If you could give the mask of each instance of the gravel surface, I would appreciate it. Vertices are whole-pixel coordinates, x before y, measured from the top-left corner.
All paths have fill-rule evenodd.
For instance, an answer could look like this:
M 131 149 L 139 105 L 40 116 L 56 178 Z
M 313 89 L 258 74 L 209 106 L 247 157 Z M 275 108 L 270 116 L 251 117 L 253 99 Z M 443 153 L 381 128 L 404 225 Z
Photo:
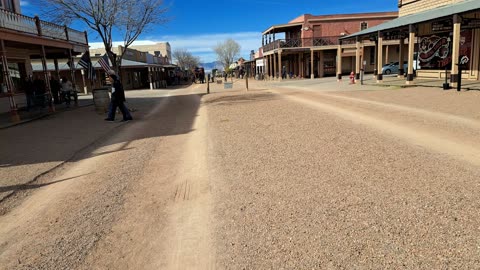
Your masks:
M 222 175 L 215 182 L 217 246 L 218 252 L 217 269 L 400 269 L 474 269 L 480 264 L 479 241 L 480 222 L 477 218 L 480 198 L 478 181 L 480 174 L 477 166 L 457 160 L 454 156 L 432 150 L 426 145 L 384 132 L 382 125 L 374 126 L 358 123 L 356 119 L 289 100 L 284 94 L 302 96 L 298 93 L 283 93 L 276 95 L 264 92 L 234 96 L 209 96 L 210 135 L 216 139 L 211 164 L 215 164 L 217 174 Z M 370 115 L 389 116 L 392 124 L 400 121 L 399 127 L 403 127 L 402 115 L 391 115 L 392 108 L 376 108 Z M 435 94 L 406 90 L 411 97 L 401 104 L 416 106 L 427 96 Z M 396 102 L 386 92 L 367 93 L 379 101 Z M 314 98 L 309 94 L 302 98 L 337 106 L 336 99 Z M 342 109 L 358 113 L 359 104 L 341 105 Z M 448 99 L 437 105 L 430 106 L 447 107 Z M 432 119 L 425 119 L 431 126 L 435 126 Z M 434 135 L 437 130 L 431 128 L 430 133 Z
M 93 133 L 88 137 L 88 125 L 84 124 L 83 149 L 69 147 L 76 139 L 67 127 L 50 140 L 47 135 L 52 126 L 61 126 L 68 118 L 54 117 L 13 128 L 17 133 L 9 130 L 8 142 L 28 145 L 25 133 L 32 129 L 46 145 L 38 148 L 29 159 L 29 152 L 0 154 L 10 159 L 1 169 L 0 175 L 11 176 L 7 182 L 0 182 L 3 191 L 16 186 L 14 195 L 0 202 L 0 269 L 404 269 L 477 269 L 480 264 L 480 221 L 477 217 L 480 209 L 480 143 L 475 139 L 480 128 L 477 92 L 444 92 L 432 89 L 401 89 L 346 91 L 340 87 L 332 90 L 333 81 L 318 86 L 312 81 L 299 81 L 305 89 L 276 88 L 275 84 L 251 81 L 248 93 L 244 88 L 244 81 L 236 80 L 231 90 L 225 90 L 221 84 L 210 84 L 211 95 L 204 95 L 207 86 L 198 84 L 185 89 L 158 91 L 133 91 L 128 93 L 135 120 L 124 125 L 95 122 L 90 118 Z M 59 164 L 63 164 L 28 184 L 22 185 L 37 174 Z M 69 146 L 64 149 L 57 141 Z

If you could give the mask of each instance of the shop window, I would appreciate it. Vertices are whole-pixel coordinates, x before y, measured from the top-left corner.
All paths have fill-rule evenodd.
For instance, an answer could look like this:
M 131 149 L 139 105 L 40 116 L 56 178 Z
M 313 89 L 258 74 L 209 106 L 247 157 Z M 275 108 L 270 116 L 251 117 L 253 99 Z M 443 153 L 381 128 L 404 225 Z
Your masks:
M 14 91 L 18 93 L 19 92 L 24 92 L 25 90 L 26 74 L 25 64 L 21 62 L 10 62 L 12 63 L 8 63 L 9 74 L 12 81 L 14 85 Z M 6 93 L 6 82 L 4 78 L 3 77 L 3 72 L 4 70 L 3 65 L 0 64 L 0 94 L 2 94 Z

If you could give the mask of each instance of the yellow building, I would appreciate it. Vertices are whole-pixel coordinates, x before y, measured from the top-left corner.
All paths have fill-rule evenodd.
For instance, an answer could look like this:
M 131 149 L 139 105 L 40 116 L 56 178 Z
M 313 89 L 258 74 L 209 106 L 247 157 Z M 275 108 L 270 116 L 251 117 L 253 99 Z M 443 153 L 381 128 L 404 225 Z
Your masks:
M 171 47 L 169 43 L 170 42 L 158 42 L 158 43 L 146 45 L 132 45 L 128 47 L 130 49 L 145 53 L 148 53 L 157 57 L 162 57 L 166 59 L 166 64 L 171 64 L 172 56 Z M 99 49 L 90 49 L 90 53 L 93 55 L 98 55 L 102 54 L 103 55 L 105 53 L 105 49 L 101 48 Z M 119 49 L 122 46 L 114 46 L 113 48 L 112 46 L 112 51 L 117 54 L 119 54 Z
M 452 86 L 456 86 L 460 77 L 472 80 L 479 80 L 480 60 L 480 0 L 399 0 L 399 18 L 345 37 L 341 40 L 348 41 L 355 40 L 360 48 L 364 42 L 375 41 L 377 54 L 376 60 L 377 70 L 381 71 L 385 61 L 383 53 L 379 48 L 383 48 L 386 41 L 390 42 L 394 41 L 402 44 L 398 59 L 400 70 L 399 75 L 403 73 L 403 62 L 408 63 L 406 83 L 413 84 L 415 72 L 418 77 L 439 78 L 449 78 Z M 383 73 L 377 72 L 377 81 L 382 83 Z M 357 63 L 357 73 L 360 67 Z M 355 61 L 360 62 L 359 57 Z

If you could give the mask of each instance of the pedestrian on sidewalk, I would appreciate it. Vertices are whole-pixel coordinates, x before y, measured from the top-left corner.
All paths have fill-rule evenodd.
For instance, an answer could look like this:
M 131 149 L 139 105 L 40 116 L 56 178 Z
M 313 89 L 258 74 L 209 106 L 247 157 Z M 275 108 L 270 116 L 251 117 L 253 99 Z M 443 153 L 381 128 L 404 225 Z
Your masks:
M 62 77 L 61 89 L 62 93 L 63 96 L 66 103 L 66 108 L 70 107 L 71 97 L 71 93 L 73 90 L 73 86 L 71 82 L 65 77 Z
M 40 107 L 45 108 L 46 99 L 45 95 L 46 95 L 45 83 L 38 74 L 33 82 L 34 88 L 34 93 L 36 104 L 37 105 L 42 106 Z
M 35 104 L 34 86 L 33 81 L 31 76 L 29 76 L 27 80 L 26 80 L 24 84 L 25 84 L 24 89 L 26 97 L 27 105 L 27 106 L 26 110 L 29 111 Z
M 61 85 L 59 81 L 52 76 L 50 80 L 50 84 L 52 96 L 54 101 L 54 104 L 59 104 L 59 96 L 61 89 Z
M 122 84 L 116 75 L 114 71 L 110 70 L 108 73 L 109 77 L 108 78 L 112 86 L 112 91 L 108 114 L 106 121 L 115 121 L 115 115 L 117 107 L 122 111 L 123 118 L 122 122 L 127 121 L 133 120 L 133 119 L 128 109 L 124 103 L 126 101 L 123 86 Z

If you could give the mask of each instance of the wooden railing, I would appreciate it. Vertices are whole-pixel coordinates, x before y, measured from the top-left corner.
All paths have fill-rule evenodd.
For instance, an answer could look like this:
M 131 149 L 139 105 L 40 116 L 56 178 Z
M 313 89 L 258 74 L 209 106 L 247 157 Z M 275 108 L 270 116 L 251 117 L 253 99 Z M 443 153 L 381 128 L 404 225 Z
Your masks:
M 67 33 L 64 26 L 57 25 L 49 22 L 43 21 L 39 21 L 40 23 L 41 31 L 41 35 L 45 37 L 61 39 L 62 40 L 68 40 L 67 37 Z
M 19 14 L 14 13 L 0 8 L 0 27 L 9 29 L 22 32 L 33 34 L 38 34 L 38 32 L 35 19 L 30 17 Z
M 24 33 L 40 36 L 48 38 L 75 42 L 81 44 L 88 44 L 86 33 L 82 32 L 63 26 L 41 20 L 37 17 L 30 17 L 20 14 L 14 13 L 0 8 L 0 28 L 2 28 Z
M 282 39 L 276 40 L 270 43 L 263 46 L 263 51 L 265 52 L 277 49 L 286 48 L 316 47 L 321 46 L 326 46 L 339 45 L 339 38 L 342 36 L 329 36 L 327 37 L 310 38 L 290 39 Z

